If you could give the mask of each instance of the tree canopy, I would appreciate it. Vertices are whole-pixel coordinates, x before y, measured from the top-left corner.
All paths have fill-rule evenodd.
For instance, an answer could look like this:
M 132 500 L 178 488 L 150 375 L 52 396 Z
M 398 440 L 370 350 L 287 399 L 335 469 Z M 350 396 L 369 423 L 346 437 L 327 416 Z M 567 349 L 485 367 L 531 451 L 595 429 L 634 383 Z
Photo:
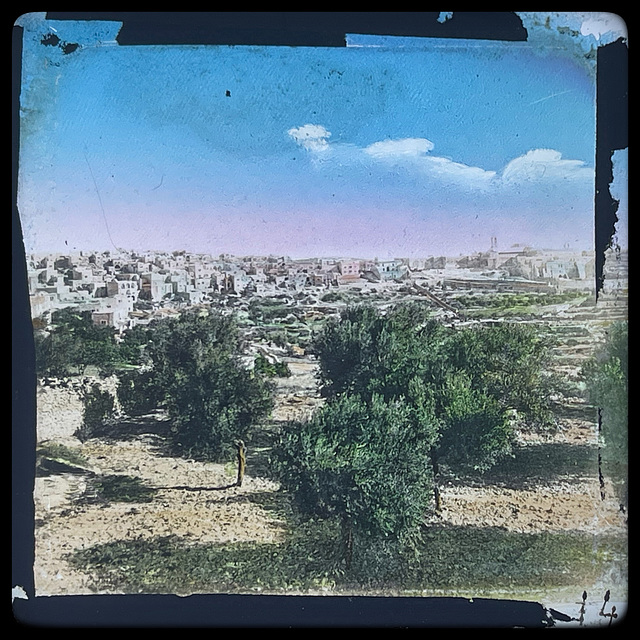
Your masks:
M 319 363 L 322 394 L 329 399 L 345 394 L 355 394 L 368 401 L 375 393 L 387 400 L 403 398 L 414 407 L 417 420 L 420 414 L 426 419 L 425 408 L 429 406 L 428 420 L 437 422 L 441 436 L 435 446 L 442 455 L 482 467 L 490 465 L 499 455 L 508 452 L 511 430 L 507 416 L 517 414 L 522 428 L 547 429 L 553 426 L 549 387 L 544 368 L 548 355 L 548 346 L 532 327 L 515 324 L 481 325 L 451 328 L 429 317 L 429 311 L 423 306 L 409 304 L 399 306 L 383 314 L 369 305 L 346 309 L 340 318 L 328 324 L 315 341 L 315 350 Z
M 89 365 L 101 369 L 113 365 L 118 359 L 118 349 L 115 337 L 115 330 L 111 327 L 102 327 L 94 325 L 90 311 L 80 311 L 71 307 L 52 312 L 51 327 L 46 331 L 41 329 L 35 330 L 36 362 L 36 370 L 39 375 L 64 376 L 76 374 L 82 375 Z
M 272 387 L 264 375 L 245 366 L 240 359 L 242 344 L 236 321 L 231 315 L 190 310 L 184 312 L 178 317 L 160 321 L 150 327 L 146 342 L 141 339 L 144 366 L 138 371 L 121 375 L 119 397 L 124 408 L 133 414 L 147 411 L 154 405 L 165 409 L 172 423 L 173 442 L 182 453 L 189 456 L 217 459 L 231 451 L 235 439 L 244 438 L 250 428 L 270 411 L 273 403 Z
M 414 538 L 431 499 L 431 476 L 427 472 L 430 447 L 434 433 L 415 429 L 410 406 L 402 401 L 385 402 L 380 396 L 374 395 L 369 403 L 354 395 L 345 395 L 323 406 L 309 421 L 288 423 L 274 451 L 275 469 L 285 487 L 291 491 L 301 512 L 310 515 L 339 518 L 342 528 L 343 557 L 349 567 L 355 545 L 356 553 L 362 544 L 380 538 L 390 538 L 402 545 Z
M 543 367 L 546 360 L 546 345 L 532 328 L 520 325 L 449 327 L 431 317 L 427 307 L 409 303 L 382 312 L 366 304 L 345 309 L 339 318 L 327 323 L 314 342 L 314 350 L 319 362 L 319 380 L 326 405 L 310 421 L 286 428 L 276 452 L 276 466 L 283 484 L 291 490 L 301 508 L 339 516 L 356 537 L 381 536 L 412 537 L 430 501 L 428 487 L 434 487 L 435 504 L 439 506 L 438 478 L 441 460 L 452 470 L 487 469 L 511 450 L 515 435 L 514 413 L 519 417 L 519 427 L 548 428 L 552 419 Z

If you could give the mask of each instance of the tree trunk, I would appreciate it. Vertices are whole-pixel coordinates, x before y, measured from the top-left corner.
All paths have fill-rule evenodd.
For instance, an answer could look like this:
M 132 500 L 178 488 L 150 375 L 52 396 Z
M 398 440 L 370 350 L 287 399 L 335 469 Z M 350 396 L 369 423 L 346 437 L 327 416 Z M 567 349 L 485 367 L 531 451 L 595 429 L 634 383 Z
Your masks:
M 343 558 L 345 562 L 345 566 L 348 571 L 351 568 L 353 556 L 353 530 L 351 521 L 348 516 L 344 516 L 341 521 L 342 531 L 342 540 Z
M 440 513 L 442 506 L 442 500 L 439 485 L 439 467 L 438 460 L 437 451 L 436 447 L 430 447 L 430 456 L 432 465 L 434 490 L 434 496 L 436 511 Z
M 242 484 L 244 476 L 246 464 L 246 451 L 244 442 L 240 440 L 235 443 L 238 449 L 237 458 L 238 466 L 236 486 L 240 487 Z

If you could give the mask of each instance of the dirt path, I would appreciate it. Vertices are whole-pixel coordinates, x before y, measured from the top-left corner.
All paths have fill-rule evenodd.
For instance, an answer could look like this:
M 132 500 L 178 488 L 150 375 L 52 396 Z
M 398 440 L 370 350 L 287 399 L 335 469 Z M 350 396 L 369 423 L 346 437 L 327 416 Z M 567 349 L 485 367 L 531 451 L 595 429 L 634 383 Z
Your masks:
M 56 393 L 49 390 L 39 395 L 38 440 L 58 442 L 77 447 L 87 461 L 87 466 L 98 478 L 115 474 L 138 477 L 145 485 L 158 489 L 151 502 L 106 502 L 91 494 L 91 475 L 65 473 L 36 478 L 34 498 L 36 510 L 36 558 L 34 570 L 37 595 L 83 594 L 94 593 L 88 585 L 92 577 L 73 570 L 63 557 L 72 551 L 111 541 L 175 535 L 187 541 L 221 543 L 245 541 L 279 542 L 284 534 L 284 524 L 273 512 L 262 507 L 255 494 L 274 492 L 278 488 L 275 483 L 252 473 L 250 449 L 246 475 L 242 487 L 228 487 L 236 480 L 233 460 L 228 465 L 199 462 L 164 456 L 159 449 L 157 436 L 142 433 L 124 441 L 90 440 L 82 444 L 72 436 L 81 415 L 81 405 L 72 390 Z M 608 500 L 601 501 L 596 477 L 573 482 L 558 481 L 533 489 L 511 489 L 498 486 L 443 486 L 444 509 L 433 521 L 457 524 L 503 527 L 511 531 L 528 532 L 575 530 L 586 532 L 625 532 L 624 517 L 607 486 Z M 274 420 L 301 418 L 321 402 L 314 393 L 313 363 L 294 360 L 290 365 L 293 375 L 279 382 L 278 406 L 274 414 Z M 593 437 L 593 431 L 577 420 L 560 434 L 565 442 L 584 442 Z M 49 419 L 61 410 L 65 421 Z

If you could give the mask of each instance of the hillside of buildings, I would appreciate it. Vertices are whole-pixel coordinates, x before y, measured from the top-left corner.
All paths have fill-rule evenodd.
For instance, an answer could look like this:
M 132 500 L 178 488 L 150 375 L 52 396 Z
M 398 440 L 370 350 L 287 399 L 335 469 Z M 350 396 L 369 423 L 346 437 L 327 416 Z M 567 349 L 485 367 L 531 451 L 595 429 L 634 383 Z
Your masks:
M 501 252 L 494 250 L 469 256 L 382 260 L 349 258 L 293 260 L 285 256 L 215 256 L 177 251 L 169 253 L 145 252 L 76 252 L 30 256 L 28 262 L 28 285 L 32 318 L 43 318 L 54 310 L 70 306 L 90 311 L 95 324 L 110 326 L 120 331 L 178 311 L 188 306 L 209 305 L 226 307 L 250 314 L 250 301 L 255 298 L 275 298 L 286 304 L 324 314 L 339 302 L 349 302 L 350 296 L 378 303 L 394 302 L 400 296 L 430 296 L 435 306 L 446 311 L 449 292 L 468 290 L 476 292 L 563 293 L 592 291 L 594 279 L 594 259 L 588 252 L 534 251 L 525 247 Z
M 596 304 L 594 258 L 589 252 L 540 251 L 514 246 L 509 251 L 491 251 L 453 258 L 434 256 L 423 259 L 366 260 L 349 258 L 293 260 L 285 256 L 214 256 L 177 251 L 169 253 L 85 252 L 31 256 L 28 262 L 28 283 L 31 312 L 35 328 L 47 332 L 53 312 L 66 308 L 87 312 L 96 326 L 113 328 L 119 337 L 129 329 L 179 314 L 182 310 L 193 307 L 210 308 L 236 314 L 249 344 L 248 363 L 258 352 L 274 362 L 283 356 L 303 357 L 315 332 L 328 317 L 335 317 L 348 305 L 365 303 L 384 309 L 402 302 L 417 301 L 430 307 L 433 316 L 453 325 L 506 321 L 530 322 L 544 328 L 547 333 L 561 338 L 557 346 L 556 370 L 574 379 L 576 368 L 602 339 L 608 323 L 626 318 L 628 301 L 628 252 L 608 251 L 605 284 Z

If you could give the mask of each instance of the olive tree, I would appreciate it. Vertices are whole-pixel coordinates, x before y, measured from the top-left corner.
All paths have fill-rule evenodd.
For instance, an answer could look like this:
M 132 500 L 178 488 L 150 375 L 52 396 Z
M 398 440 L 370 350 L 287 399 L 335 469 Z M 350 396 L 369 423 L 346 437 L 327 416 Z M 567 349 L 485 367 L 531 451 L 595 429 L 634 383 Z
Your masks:
M 420 430 L 415 428 L 411 407 L 402 400 L 386 401 L 376 394 L 367 403 L 359 396 L 345 394 L 324 406 L 308 421 L 291 423 L 285 427 L 273 452 L 274 468 L 284 488 L 290 490 L 302 514 L 337 518 L 341 529 L 341 556 L 348 568 L 361 557 L 362 551 L 371 543 L 384 538 L 401 548 L 415 539 L 431 498 L 431 478 L 428 472 L 429 451 L 435 432 L 426 425 Z
M 532 328 L 519 325 L 506 325 L 451 328 L 431 318 L 425 305 L 409 304 L 397 306 L 384 314 L 369 305 L 347 308 L 337 320 L 328 323 L 315 341 L 315 352 L 318 358 L 322 393 L 330 403 L 345 394 L 355 395 L 369 403 L 375 394 L 387 401 L 403 399 L 411 408 L 414 427 L 419 434 L 427 424 L 438 432 L 430 442 L 431 466 L 434 475 L 435 499 L 439 508 L 438 476 L 441 461 L 446 461 L 450 468 L 487 469 L 510 451 L 515 435 L 515 425 L 509 416 L 517 412 L 520 428 L 551 429 L 554 421 L 549 399 L 550 395 L 544 369 L 547 357 L 547 345 Z
M 136 372 L 122 375 L 119 396 L 124 408 L 133 413 L 147 411 L 156 406 L 165 410 L 172 424 L 172 442 L 183 455 L 218 460 L 230 452 L 236 439 L 244 439 L 252 426 L 269 413 L 273 403 L 273 389 L 266 377 L 244 365 L 241 360 L 242 341 L 234 316 L 217 313 L 189 310 L 174 318 L 157 322 L 149 328 L 148 341 L 143 345 L 145 366 Z M 135 399 L 139 393 L 144 397 L 144 402 Z

